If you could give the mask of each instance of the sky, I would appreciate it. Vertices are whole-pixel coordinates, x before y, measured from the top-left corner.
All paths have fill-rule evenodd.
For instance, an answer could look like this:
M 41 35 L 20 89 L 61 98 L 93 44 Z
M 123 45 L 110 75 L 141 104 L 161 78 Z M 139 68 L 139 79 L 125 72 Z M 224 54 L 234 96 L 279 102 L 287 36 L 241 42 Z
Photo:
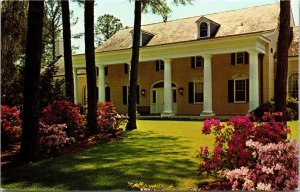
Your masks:
M 172 0 L 167 0 L 168 4 L 172 11 L 168 18 L 169 21 L 172 20 L 190 17 L 195 16 L 199 16 L 214 13 L 256 6 L 274 3 L 279 2 L 279 0 L 194 0 L 192 5 L 180 5 L 176 6 Z M 133 27 L 134 19 L 134 1 L 124 0 L 96 0 L 96 5 L 94 11 L 96 21 L 98 17 L 105 14 L 109 14 L 113 15 L 121 20 L 123 26 Z M 70 9 L 74 11 L 74 16 L 79 18 L 78 23 L 72 27 L 72 33 L 77 33 L 84 32 L 84 11 L 83 7 L 80 7 L 76 2 L 70 1 Z M 147 13 L 142 15 L 142 25 L 153 23 L 161 22 L 163 21 L 161 16 L 152 14 L 151 13 Z M 296 26 L 299 26 L 299 0 L 291 0 L 293 15 Z M 72 40 L 72 44 L 80 47 L 75 53 L 84 53 L 84 37 L 80 38 L 82 39 Z

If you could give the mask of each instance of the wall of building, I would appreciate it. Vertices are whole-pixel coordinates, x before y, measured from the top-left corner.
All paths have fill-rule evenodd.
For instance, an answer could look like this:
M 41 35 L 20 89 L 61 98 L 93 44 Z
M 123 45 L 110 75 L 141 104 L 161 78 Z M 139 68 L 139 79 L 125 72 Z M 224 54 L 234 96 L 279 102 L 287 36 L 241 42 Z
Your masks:
M 212 87 L 213 85 L 212 93 L 213 97 L 212 102 L 213 103 L 212 110 L 218 115 L 230 115 L 247 113 L 249 105 L 249 102 L 241 103 L 228 103 L 228 80 L 231 80 L 233 76 L 237 74 L 249 76 L 249 64 L 231 65 L 231 58 L 230 54 L 212 55 Z M 172 60 L 172 82 L 176 83 L 177 97 L 177 115 L 199 115 L 203 109 L 203 104 L 190 104 L 188 100 L 188 83 L 196 79 L 198 80 L 203 79 L 203 69 L 191 69 L 191 57 L 186 58 L 178 58 Z M 151 86 L 156 82 L 163 81 L 164 75 L 163 76 L 164 71 L 156 71 L 156 65 L 155 61 L 139 62 L 138 84 L 140 88 L 139 94 L 140 100 L 139 108 L 146 108 L 150 109 L 150 102 Z M 123 105 L 123 97 L 122 86 L 129 86 L 129 73 L 126 74 L 124 68 L 124 64 L 108 65 L 108 75 L 105 76 L 105 85 L 110 87 L 111 100 L 115 103 L 117 110 L 121 113 L 127 113 L 127 105 Z M 263 87 L 264 91 L 263 96 L 263 102 L 269 101 L 272 97 L 273 88 L 270 81 L 274 77 L 268 72 L 272 71 L 273 64 L 269 64 L 270 60 L 270 54 L 266 53 L 263 58 Z M 78 75 L 78 102 L 82 104 L 83 98 L 83 90 L 86 85 L 85 75 Z M 296 58 L 289 60 L 288 74 L 298 72 L 298 61 Z M 179 86 L 184 89 L 183 95 L 179 95 L 178 91 Z M 146 90 L 146 95 L 142 97 L 141 92 L 142 88 Z M 269 46 L 266 50 L 270 50 Z

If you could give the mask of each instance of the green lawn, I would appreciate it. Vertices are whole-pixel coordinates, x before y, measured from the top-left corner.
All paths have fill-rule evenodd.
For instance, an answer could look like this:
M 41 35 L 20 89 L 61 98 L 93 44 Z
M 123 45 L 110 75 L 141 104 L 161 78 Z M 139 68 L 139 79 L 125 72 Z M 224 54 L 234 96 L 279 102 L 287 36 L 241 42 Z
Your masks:
M 201 134 L 202 122 L 190 121 L 152 121 L 142 120 L 137 122 L 139 129 L 126 133 L 127 139 L 118 142 L 107 144 L 100 144 L 90 148 L 81 153 L 50 159 L 31 164 L 17 169 L 6 172 L 2 172 L 2 189 L 13 190 L 83 190 L 105 190 L 128 189 L 128 181 L 137 182 L 142 181 L 147 184 L 155 184 L 163 186 L 164 189 L 181 190 L 189 190 L 197 186 L 196 184 L 207 179 L 197 176 L 197 168 L 198 160 L 196 157 L 196 152 L 200 145 L 213 145 L 213 137 L 209 136 L 205 136 Z M 292 127 L 293 133 L 293 138 L 297 138 L 298 131 L 298 120 L 288 124 Z

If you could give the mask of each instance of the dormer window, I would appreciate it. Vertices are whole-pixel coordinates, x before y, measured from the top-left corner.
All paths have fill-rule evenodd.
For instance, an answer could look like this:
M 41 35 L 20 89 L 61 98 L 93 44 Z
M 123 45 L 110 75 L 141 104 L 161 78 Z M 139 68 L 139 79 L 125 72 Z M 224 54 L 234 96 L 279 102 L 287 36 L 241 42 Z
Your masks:
M 205 17 L 201 17 L 196 21 L 197 25 L 197 38 L 199 39 L 203 38 L 207 38 L 214 37 L 218 31 L 218 30 L 220 26 L 221 25 Z
M 208 33 L 208 26 L 206 22 L 202 22 L 200 25 L 199 31 L 200 35 L 199 37 L 201 38 L 202 37 L 208 37 L 209 36 Z
M 154 35 L 150 33 L 143 31 L 141 31 L 140 36 L 140 46 L 144 46 L 148 44 L 148 43 L 152 38 Z M 132 36 L 132 41 L 133 39 L 133 29 L 131 32 Z

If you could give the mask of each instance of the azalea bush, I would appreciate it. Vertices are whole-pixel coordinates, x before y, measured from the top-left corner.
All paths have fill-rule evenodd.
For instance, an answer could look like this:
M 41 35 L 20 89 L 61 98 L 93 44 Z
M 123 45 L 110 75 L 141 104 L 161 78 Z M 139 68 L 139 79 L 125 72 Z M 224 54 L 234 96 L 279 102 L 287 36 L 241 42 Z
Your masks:
M 40 146 L 40 150 L 43 155 L 48 155 L 55 154 L 58 152 L 62 152 L 62 150 L 66 147 L 71 145 L 75 143 L 75 139 L 72 137 L 68 137 L 65 131 L 67 128 L 66 124 L 58 124 L 48 125 L 41 123 L 40 124 L 40 138 L 39 142 Z
M 289 121 L 294 120 L 298 120 L 298 102 L 297 98 L 289 97 L 287 97 L 286 102 L 287 107 L 286 109 L 285 116 L 285 120 Z M 275 112 L 275 105 L 274 101 L 270 101 L 262 104 L 251 112 L 258 120 L 262 121 L 262 117 L 264 116 L 265 112 L 267 112 L 271 113 Z
M 255 164 L 251 164 L 246 167 L 242 167 L 237 169 L 225 171 L 226 176 L 232 184 L 232 189 L 235 190 L 293 190 L 297 189 L 298 185 L 298 149 L 297 142 L 295 141 L 285 143 L 285 142 L 263 144 L 259 142 L 255 142 L 251 140 L 246 142 L 246 145 L 252 153 L 253 158 L 257 160 Z
M 202 160 L 199 166 L 200 174 L 205 172 L 208 174 L 215 173 L 220 170 L 225 168 L 232 169 L 247 165 L 250 161 L 254 161 L 246 147 L 246 141 L 251 139 L 264 144 L 269 143 L 277 143 L 284 140 L 290 131 L 282 121 L 278 121 L 278 119 L 282 118 L 282 113 L 267 113 L 263 116 L 264 122 L 253 123 L 254 118 L 250 113 L 245 116 L 238 116 L 234 117 L 228 121 L 226 126 L 216 119 L 205 120 L 202 133 L 207 135 L 210 134 L 215 134 L 215 143 L 211 153 L 207 146 L 200 147 L 199 156 Z
M 114 132 L 119 128 L 121 124 L 126 122 L 127 118 L 128 117 L 118 114 L 114 105 L 112 102 L 106 102 L 104 103 L 98 103 L 97 110 L 97 119 L 98 131 L 105 131 Z
M 203 134 L 214 134 L 215 138 L 215 143 L 213 149 L 209 150 L 207 146 L 200 147 L 199 154 L 200 159 L 199 170 L 200 174 L 213 174 L 217 175 L 217 173 L 222 176 L 225 169 L 229 174 L 231 170 L 236 170 L 236 172 L 244 173 L 241 167 L 254 166 L 259 165 L 259 158 L 264 158 L 264 156 L 257 156 L 257 151 L 249 147 L 249 141 L 256 142 L 262 145 L 267 145 L 271 143 L 275 145 L 280 143 L 283 144 L 288 145 L 287 134 L 290 133 L 290 129 L 285 124 L 282 120 L 284 115 L 281 113 L 264 113 L 262 120 L 264 120 L 255 122 L 256 119 L 253 115 L 249 114 L 245 116 L 238 116 L 234 117 L 227 122 L 226 126 L 216 119 L 212 119 L 204 121 L 204 125 L 202 131 Z M 236 187 L 237 180 L 230 179 L 233 183 L 233 187 Z M 250 185 L 248 180 L 244 180 L 245 186 L 249 184 Z M 255 183 L 254 187 L 258 187 L 258 182 L 251 180 Z M 258 188 L 261 189 L 265 183 L 261 183 Z M 293 170 L 289 167 L 286 168 L 290 171 Z M 271 153 L 268 155 L 275 155 Z M 252 177 L 258 177 L 259 175 Z
M 49 125 L 58 124 L 66 124 L 67 126 L 66 132 L 68 137 L 74 137 L 79 139 L 80 138 L 84 137 L 85 132 L 84 127 L 83 128 L 80 112 L 80 106 L 71 102 L 63 101 L 54 101 L 52 104 L 42 109 L 41 117 L 41 121 L 45 124 Z
M 16 107 L 2 106 L 1 107 L 1 144 L 2 148 L 6 148 L 10 145 L 17 141 L 21 136 L 21 125 L 22 123 L 20 117 L 20 111 Z

